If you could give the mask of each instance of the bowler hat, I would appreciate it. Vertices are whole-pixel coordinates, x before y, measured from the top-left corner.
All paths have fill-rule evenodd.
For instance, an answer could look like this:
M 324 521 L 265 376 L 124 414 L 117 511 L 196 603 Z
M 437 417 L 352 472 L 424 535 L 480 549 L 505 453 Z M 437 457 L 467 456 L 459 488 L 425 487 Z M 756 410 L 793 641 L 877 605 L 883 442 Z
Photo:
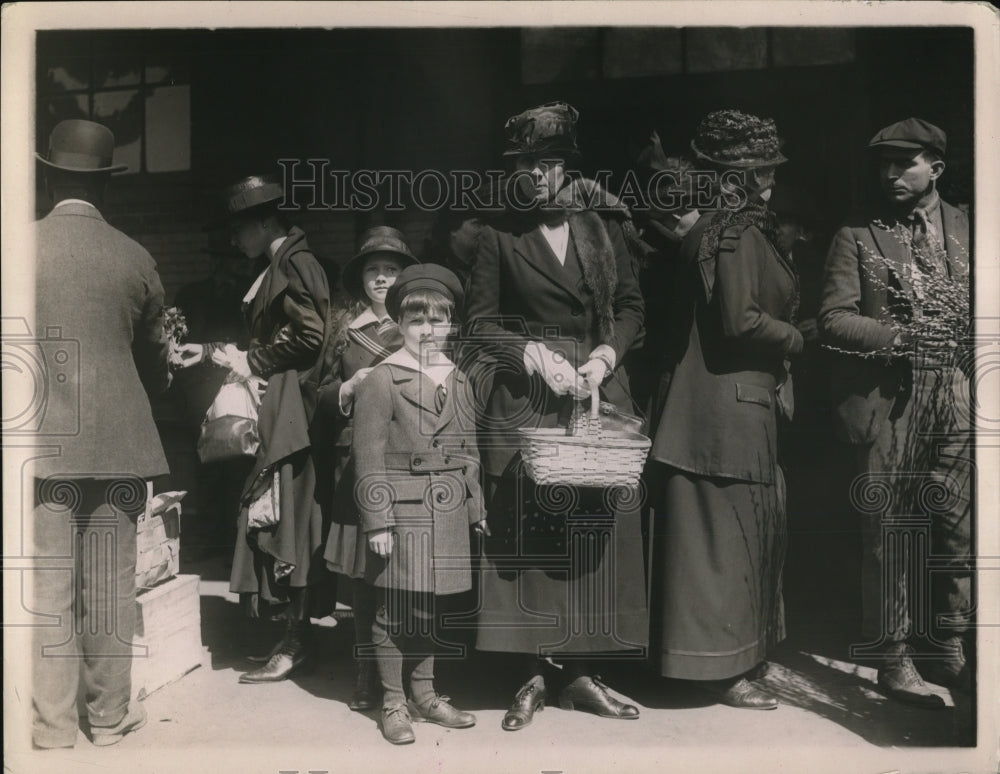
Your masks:
M 579 115 L 575 108 L 564 102 L 551 102 L 525 111 L 508 119 L 505 125 L 505 129 L 508 146 L 503 155 L 512 156 L 548 153 L 568 155 L 578 155 L 579 151 L 576 142 L 576 125 Z
M 377 253 L 388 253 L 398 259 L 403 267 L 419 263 L 407 245 L 401 231 L 388 226 L 375 226 L 363 232 L 359 240 L 360 246 L 357 253 L 344 265 L 341 275 L 343 287 L 353 297 L 359 300 L 366 298 L 363 286 L 362 276 L 365 262 L 367 258 Z
M 232 217 L 265 204 L 269 204 L 284 198 L 284 192 L 282 186 L 271 177 L 265 176 L 251 175 L 240 180 L 227 187 L 223 193 L 223 197 L 227 214 Z
M 880 130 L 871 140 L 869 144 L 869 148 L 887 147 L 896 147 L 912 149 L 921 149 L 934 151 L 941 156 L 945 155 L 947 140 L 946 133 L 938 127 L 922 119 L 912 117 L 892 124 Z
M 386 296 L 386 310 L 394 320 L 398 319 L 400 307 L 406 296 L 418 290 L 432 290 L 440 293 L 452 301 L 457 309 L 461 308 L 464 302 L 464 292 L 458 277 L 450 270 L 440 265 L 428 263 L 408 266 L 398 276 L 395 283 L 390 287 Z
M 82 173 L 114 173 L 128 170 L 127 164 L 112 165 L 115 142 L 114 133 L 104 125 L 92 121 L 79 119 L 68 119 L 57 124 L 50 134 L 47 159 L 36 152 L 36 158 L 49 167 L 67 172 Z
M 762 118 L 736 110 L 728 109 L 710 113 L 701 121 L 691 147 L 697 157 L 718 165 L 732 168 L 747 169 L 784 163 L 787 159 L 780 151 L 781 141 L 778 135 L 775 123 L 772 119 Z

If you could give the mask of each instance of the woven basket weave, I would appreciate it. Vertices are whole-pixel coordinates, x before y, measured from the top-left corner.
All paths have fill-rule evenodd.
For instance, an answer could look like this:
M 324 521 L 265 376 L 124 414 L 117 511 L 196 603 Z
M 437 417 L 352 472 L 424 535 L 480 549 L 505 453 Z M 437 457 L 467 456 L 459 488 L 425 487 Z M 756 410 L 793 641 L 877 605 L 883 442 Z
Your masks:
M 622 431 L 602 430 L 599 415 L 599 399 L 595 392 L 591 397 L 590 412 L 583 412 L 579 403 L 567 428 L 520 429 L 522 458 L 528 473 L 537 484 L 548 485 L 560 484 L 581 487 L 608 487 L 621 486 L 632 487 L 637 485 L 651 444 L 651 439 L 642 434 Z

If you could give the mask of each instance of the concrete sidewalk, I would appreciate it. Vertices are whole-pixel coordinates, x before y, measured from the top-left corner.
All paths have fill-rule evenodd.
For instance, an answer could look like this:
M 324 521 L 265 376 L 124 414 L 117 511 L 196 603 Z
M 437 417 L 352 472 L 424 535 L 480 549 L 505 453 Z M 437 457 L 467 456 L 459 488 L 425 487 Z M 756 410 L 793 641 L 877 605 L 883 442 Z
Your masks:
M 428 724 L 415 725 L 416 744 L 396 749 L 381 738 L 374 713 L 360 714 L 346 709 L 353 687 L 352 622 L 330 618 L 320 621 L 317 656 L 288 682 L 251 686 L 238 684 L 239 673 L 252 668 L 245 655 L 266 652 L 279 635 L 275 625 L 244 621 L 224 579 L 201 582 L 203 643 L 210 649 L 211 666 L 199 668 L 145 699 L 149 724 L 111 748 L 95 748 L 81 732 L 75 749 L 62 751 L 16 751 L 16 740 L 6 740 L 6 770 L 14 772 L 253 772 L 359 772 L 404 771 L 462 772 L 751 771 L 986 771 L 986 757 L 964 746 L 976 743 L 970 698 L 939 689 L 949 706 L 941 711 L 918 710 L 888 700 L 875 690 L 874 671 L 831 656 L 847 647 L 816 622 L 790 637 L 775 653 L 766 685 L 783 703 L 775 712 L 752 712 L 713 704 L 708 696 L 686 684 L 659 678 L 637 663 L 611 662 L 603 670 L 605 681 L 641 707 L 641 717 L 633 721 L 610 720 L 559 709 L 555 696 L 530 727 L 515 733 L 503 732 L 499 723 L 520 681 L 507 658 L 472 651 L 466 660 L 441 660 L 437 672 L 437 688 L 479 719 L 474 729 L 451 730 Z M 217 578 L 222 574 L 208 563 L 184 569 Z

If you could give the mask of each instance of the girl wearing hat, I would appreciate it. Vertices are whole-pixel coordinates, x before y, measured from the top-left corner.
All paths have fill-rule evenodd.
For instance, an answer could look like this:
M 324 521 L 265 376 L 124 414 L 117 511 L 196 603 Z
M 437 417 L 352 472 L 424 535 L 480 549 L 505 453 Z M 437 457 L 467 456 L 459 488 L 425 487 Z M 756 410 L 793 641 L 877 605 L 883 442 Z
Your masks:
M 631 409 L 627 379 L 621 367 L 625 354 L 642 339 L 643 303 L 625 233 L 630 221 L 626 208 L 592 182 L 566 173 L 568 164 L 576 159 L 576 109 L 565 103 L 551 103 L 524 112 L 507 121 L 508 155 L 516 165 L 506 192 L 507 211 L 481 230 L 469 288 L 469 336 L 482 345 L 470 354 L 478 366 L 495 361 L 480 438 L 492 538 L 486 540 L 477 648 L 521 655 L 520 684 L 501 726 L 511 732 L 529 725 L 551 690 L 559 689 L 560 706 L 615 719 L 637 719 L 639 709 L 614 697 L 592 673 L 586 656 L 643 657 L 648 626 L 638 503 L 627 504 L 599 487 L 536 487 L 520 465 L 518 427 L 566 427 L 575 400 L 589 396 L 595 387 L 621 411 Z M 563 661 L 561 669 L 553 668 L 548 657 Z
M 386 295 L 403 269 L 417 263 L 399 231 L 388 226 L 377 226 L 362 233 L 359 252 L 347 263 L 342 272 L 342 284 L 354 304 L 335 321 L 330 351 L 333 360 L 325 382 L 320 386 L 318 412 L 324 426 L 322 437 L 332 439 L 331 447 L 324 450 L 324 469 L 334 473 L 324 480 L 331 491 L 321 496 L 321 502 L 332 502 L 331 524 L 323 556 L 328 568 L 351 579 L 356 646 L 370 645 L 375 612 L 375 591 L 364 579 L 366 544 L 364 534 L 358 527 L 358 514 L 354 499 L 354 468 L 350 452 L 353 434 L 354 399 L 358 389 L 373 367 L 403 345 L 399 329 L 386 310 Z M 360 711 L 374 709 L 378 678 L 373 660 L 356 651 L 358 659 L 355 692 L 349 704 L 351 709 Z
M 798 278 L 792 262 L 776 248 L 778 225 L 766 206 L 776 166 L 784 161 L 774 122 L 730 109 L 710 114 L 702 122 L 692 148 L 700 161 L 720 173 L 718 209 L 699 218 L 680 244 L 680 267 L 671 300 L 682 326 L 668 352 L 669 379 L 651 451 L 652 458 L 663 464 L 664 493 L 654 512 L 653 609 L 652 641 L 654 662 L 663 676 L 696 681 L 730 707 L 773 710 L 778 702 L 753 681 L 765 671 L 767 650 L 783 637 L 781 583 L 786 537 L 783 476 L 777 460 L 777 426 L 786 375 L 785 359 L 802 351 L 803 337 L 793 324 L 798 298 Z
M 332 594 L 324 594 L 328 577 L 323 564 L 312 559 L 321 550 L 324 527 L 322 509 L 317 505 L 314 451 L 310 435 L 318 388 L 325 364 L 322 354 L 329 337 L 328 319 L 330 296 L 327 277 L 298 227 L 288 227 L 276 204 L 284 197 L 281 185 L 265 177 L 251 176 L 226 189 L 226 202 L 232 243 L 252 261 L 265 254 L 269 261 L 242 300 L 251 340 L 245 353 L 232 345 L 186 344 L 180 349 L 178 365 L 190 366 L 208 359 L 259 385 L 263 393 L 259 413 L 260 448 L 244 489 L 238 524 L 238 536 L 230 583 L 253 618 L 263 615 L 263 606 L 282 605 L 286 623 L 285 634 L 259 668 L 241 675 L 240 683 L 262 683 L 283 680 L 309 655 L 311 617 L 323 617 L 332 610 Z
M 438 265 L 424 264 L 406 267 L 388 293 L 385 307 L 400 326 L 403 346 L 372 369 L 355 396 L 355 430 L 352 445 L 357 482 L 353 489 L 367 545 L 364 575 L 377 589 L 378 603 L 372 638 L 383 689 L 382 734 L 391 744 L 413 743 L 412 721 L 432 722 L 452 729 L 474 726 L 476 716 L 458 710 L 434 690 L 434 656 L 441 646 L 439 620 L 442 598 L 471 589 L 470 526 L 486 534 L 475 433 L 476 414 L 471 383 L 439 347 L 438 340 L 447 331 L 464 296 L 456 275 Z

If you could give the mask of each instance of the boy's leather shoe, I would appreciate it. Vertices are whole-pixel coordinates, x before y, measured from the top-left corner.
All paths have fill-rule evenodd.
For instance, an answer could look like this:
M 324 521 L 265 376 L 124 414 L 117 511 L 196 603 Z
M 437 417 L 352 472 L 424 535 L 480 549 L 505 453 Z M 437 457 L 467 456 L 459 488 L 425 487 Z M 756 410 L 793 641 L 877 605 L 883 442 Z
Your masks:
M 472 713 L 460 711 L 449 703 L 447 697 L 437 695 L 423 706 L 417 705 L 413 700 L 408 701 L 407 707 L 413 722 L 429 722 L 450 728 L 466 728 L 474 726 L 477 718 Z
M 381 729 L 384 738 L 392 744 L 399 745 L 413 743 L 415 739 L 411 723 L 411 719 L 405 704 L 401 704 L 382 709 L 382 722 Z

